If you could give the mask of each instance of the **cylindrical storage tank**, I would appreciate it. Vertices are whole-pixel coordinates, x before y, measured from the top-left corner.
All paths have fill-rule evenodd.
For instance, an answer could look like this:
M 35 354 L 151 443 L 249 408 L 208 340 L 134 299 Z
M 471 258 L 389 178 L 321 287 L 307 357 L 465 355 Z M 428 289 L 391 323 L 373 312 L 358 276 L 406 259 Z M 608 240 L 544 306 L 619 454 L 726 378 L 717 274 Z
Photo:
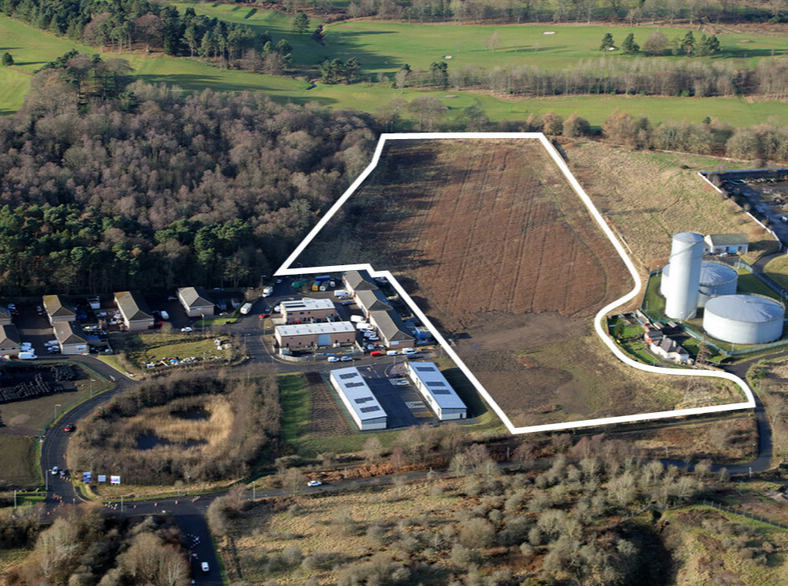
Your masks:
M 738 274 L 736 270 L 728 266 L 711 262 L 702 262 L 699 288 L 698 307 L 704 307 L 709 300 L 713 298 L 722 296 L 735 295 L 737 291 Z
M 664 297 L 668 296 L 666 292 L 669 290 L 670 266 L 670 262 L 663 267 L 661 274 L 660 289 L 660 294 Z
M 665 313 L 669 318 L 683 320 L 695 317 L 698 303 L 700 276 L 704 247 L 702 235 L 695 233 L 686 232 L 674 234 L 672 245 L 668 286 L 662 288 L 666 301 Z
M 709 335 L 717 339 L 736 344 L 761 344 L 773 341 L 781 337 L 785 312 L 784 305 L 776 300 L 758 295 L 728 295 L 708 300 L 704 310 L 703 327 Z

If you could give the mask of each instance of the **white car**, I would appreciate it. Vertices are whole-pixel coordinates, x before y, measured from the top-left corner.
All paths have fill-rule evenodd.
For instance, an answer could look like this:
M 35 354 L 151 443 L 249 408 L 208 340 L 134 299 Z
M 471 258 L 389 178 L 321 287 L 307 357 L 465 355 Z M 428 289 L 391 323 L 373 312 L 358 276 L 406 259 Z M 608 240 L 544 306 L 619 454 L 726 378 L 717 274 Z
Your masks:
M 405 386 L 409 385 L 409 382 L 407 380 L 401 379 L 399 380 L 397 380 L 394 384 L 397 386 Z
M 410 355 L 418 353 L 418 352 L 416 349 L 412 348 L 406 348 L 402 350 L 402 354 L 405 355 Z
M 322 483 L 321 481 L 313 480 L 311 482 L 310 480 L 307 484 L 308 487 L 318 487 L 322 485 Z
M 273 310 L 274 313 L 280 313 L 281 307 L 280 305 L 276 305 Z
M 28 342 L 25 342 L 21 343 L 21 350 L 24 351 L 31 351 L 32 349 L 32 344 Z
M 189 326 L 186 327 L 182 328 L 181 327 L 181 332 L 192 332 L 193 330 L 193 328 Z
M 59 469 L 59 467 L 58 466 L 54 466 L 51 470 L 51 474 L 54 476 L 58 475 Z
M 348 356 L 346 355 L 341 357 L 341 361 L 351 361 L 354 359 L 350 356 Z
M 203 561 L 201 564 L 201 568 L 204 573 L 208 573 L 210 570 L 208 562 Z
M 331 363 L 339 362 L 340 360 L 338 357 L 334 356 L 329 356 L 327 359 L 328 362 Z

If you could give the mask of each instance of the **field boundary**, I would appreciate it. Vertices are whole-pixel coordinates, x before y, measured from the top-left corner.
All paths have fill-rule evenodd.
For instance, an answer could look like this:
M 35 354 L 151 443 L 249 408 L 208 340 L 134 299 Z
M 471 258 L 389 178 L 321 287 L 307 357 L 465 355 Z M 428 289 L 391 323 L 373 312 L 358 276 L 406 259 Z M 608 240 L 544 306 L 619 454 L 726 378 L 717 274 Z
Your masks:
M 642 364 L 628 357 L 606 333 L 604 323 L 607 313 L 635 298 L 642 289 L 642 282 L 637 270 L 622 245 L 551 142 L 541 133 L 462 133 L 382 133 L 370 164 L 366 168 L 322 218 L 276 272 L 274 276 L 288 276 L 314 272 L 342 272 L 350 270 L 366 270 L 374 277 L 385 277 L 424 325 L 428 327 L 438 342 L 468 378 L 512 434 L 522 434 L 554 431 L 704 414 L 755 408 L 755 400 L 752 391 L 744 380 L 730 373 L 701 370 L 664 368 Z M 631 367 L 651 373 L 678 376 L 695 376 L 726 379 L 740 387 L 747 401 L 723 405 L 683 409 L 531 426 L 516 427 L 506 414 L 427 317 L 413 301 L 391 272 L 384 270 L 376 270 L 368 263 L 313 267 L 293 266 L 299 256 L 338 211 L 358 189 L 377 166 L 386 142 L 398 140 L 462 140 L 499 139 L 538 139 L 604 233 L 609 239 L 625 264 L 635 284 L 630 292 L 600 309 L 594 319 L 594 329 L 599 337 L 619 360 Z

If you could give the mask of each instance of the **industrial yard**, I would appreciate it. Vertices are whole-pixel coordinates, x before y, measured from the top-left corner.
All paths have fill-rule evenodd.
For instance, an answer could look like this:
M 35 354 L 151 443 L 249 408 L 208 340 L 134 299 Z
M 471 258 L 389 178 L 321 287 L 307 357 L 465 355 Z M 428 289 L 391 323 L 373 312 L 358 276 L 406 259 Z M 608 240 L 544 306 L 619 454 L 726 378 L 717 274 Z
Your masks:
M 592 316 L 602 307 L 631 289 L 632 282 L 619 256 L 538 140 L 399 141 L 386 147 L 377 169 L 297 260 L 305 266 L 337 265 L 364 262 L 393 271 L 416 303 L 455 346 L 458 354 L 516 426 L 541 424 L 735 402 L 740 396 L 727 382 L 694 384 L 631 371 L 615 359 L 591 331 Z

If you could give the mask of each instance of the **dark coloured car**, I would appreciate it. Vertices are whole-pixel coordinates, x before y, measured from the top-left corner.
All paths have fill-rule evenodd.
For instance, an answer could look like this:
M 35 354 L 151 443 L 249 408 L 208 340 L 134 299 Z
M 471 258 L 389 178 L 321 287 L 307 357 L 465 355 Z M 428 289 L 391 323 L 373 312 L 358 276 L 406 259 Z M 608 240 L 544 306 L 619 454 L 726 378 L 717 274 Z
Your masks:
M 38 305 L 40 306 L 36 306 L 36 311 L 39 316 L 40 316 L 44 315 L 44 311 L 42 306 Z

